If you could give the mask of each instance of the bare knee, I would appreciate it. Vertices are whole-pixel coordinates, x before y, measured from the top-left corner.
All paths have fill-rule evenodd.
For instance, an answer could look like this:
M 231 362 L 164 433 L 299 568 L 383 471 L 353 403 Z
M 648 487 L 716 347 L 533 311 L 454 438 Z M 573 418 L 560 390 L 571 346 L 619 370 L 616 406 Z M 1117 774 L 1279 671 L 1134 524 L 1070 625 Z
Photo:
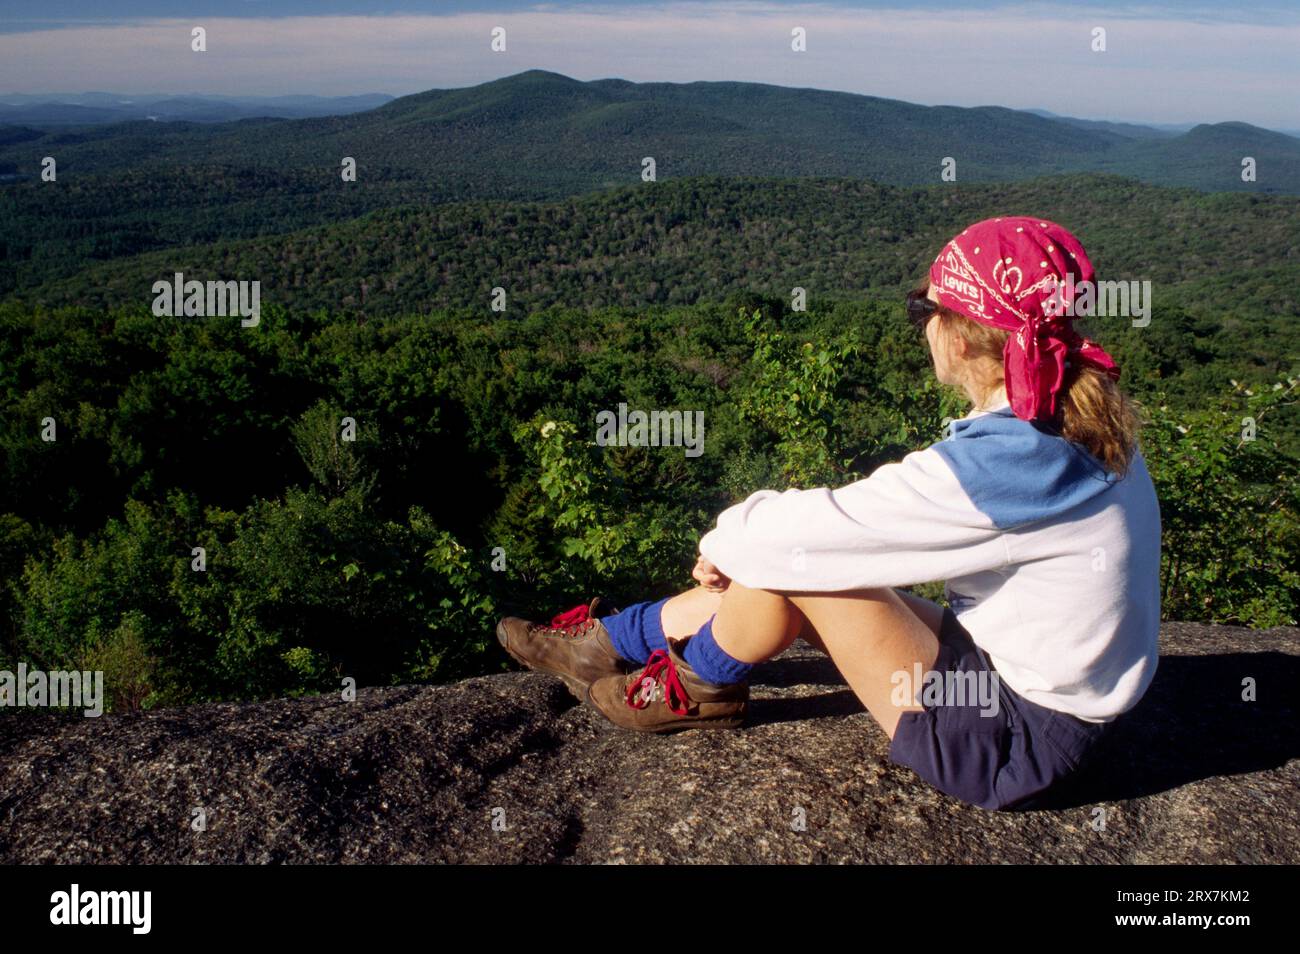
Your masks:
M 723 598 L 723 592 L 707 589 L 701 585 L 671 598 L 662 608 L 660 618 L 662 628 L 668 638 L 681 639 L 696 633 L 705 622 L 717 613 Z
M 797 638 L 804 625 L 804 617 L 785 593 L 748 587 L 732 581 L 725 592 L 719 612 L 719 618 L 726 617 L 724 628 L 737 637 L 745 631 L 747 639 L 762 647 L 768 657 L 784 650 Z M 720 632 L 715 624 L 715 637 Z
M 787 645 L 799 637 L 806 627 L 806 618 L 790 597 L 790 593 L 770 590 L 762 590 L 771 600 L 774 611 L 785 614 L 785 637 Z

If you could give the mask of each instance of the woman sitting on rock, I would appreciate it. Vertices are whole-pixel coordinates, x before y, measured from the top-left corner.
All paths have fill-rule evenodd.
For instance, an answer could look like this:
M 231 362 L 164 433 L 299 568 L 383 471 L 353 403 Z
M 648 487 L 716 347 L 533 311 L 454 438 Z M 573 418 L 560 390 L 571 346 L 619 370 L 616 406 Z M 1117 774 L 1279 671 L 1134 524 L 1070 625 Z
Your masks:
M 943 439 L 840 489 L 760 491 L 725 511 L 701 541 L 695 589 L 598 619 L 587 605 L 542 624 L 508 617 L 498 625 L 498 638 L 513 657 L 531 668 L 558 675 L 590 705 L 619 727 L 641 731 L 739 727 L 747 715 L 750 670 L 802 638 L 828 655 L 856 695 L 891 739 L 890 757 L 956 798 L 989 809 L 1027 808 L 1080 767 L 1116 717 L 1135 705 L 1149 686 L 1157 665 L 1160 524 L 1156 496 L 1136 441 L 1136 413 L 1116 383 L 1119 371 L 1107 353 L 1072 329 L 1071 296 L 1094 276 L 1083 247 L 1066 228 L 1037 218 L 1006 217 L 973 224 L 947 243 L 933 262 L 926 284 L 908 297 L 908 315 L 927 338 L 938 380 L 963 390 L 974 407 Z M 894 588 L 944 579 L 948 608 Z

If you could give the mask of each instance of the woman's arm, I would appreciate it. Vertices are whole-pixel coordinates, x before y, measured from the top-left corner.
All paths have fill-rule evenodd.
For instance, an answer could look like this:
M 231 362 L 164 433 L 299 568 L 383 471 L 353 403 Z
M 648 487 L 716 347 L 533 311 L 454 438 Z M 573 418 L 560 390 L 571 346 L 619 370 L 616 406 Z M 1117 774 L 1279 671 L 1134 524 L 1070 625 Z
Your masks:
M 1001 531 L 974 506 L 942 455 L 928 448 L 881 467 L 866 478 L 841 488 L 757 492 L 719 515 L 716 527 L 701 538 L 700 553 L 718 574 L 750 587 L 778 590 L 834 592 L 941 580 L 1004 566 L 1008 561 Z

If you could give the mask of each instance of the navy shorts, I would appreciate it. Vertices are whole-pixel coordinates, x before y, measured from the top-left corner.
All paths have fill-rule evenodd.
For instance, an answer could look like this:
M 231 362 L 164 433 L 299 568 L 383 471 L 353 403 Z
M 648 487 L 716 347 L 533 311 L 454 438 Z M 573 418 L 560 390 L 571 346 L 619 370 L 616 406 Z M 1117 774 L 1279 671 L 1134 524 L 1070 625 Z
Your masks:
M 986 685 L 982 703 L 976 692 L 950 690 L 945 699 L 922 697 L 923 710 L 903 712 L 890 748 L 891 761 L 911 768 L 934 787 L 971 805 L 996 810 L 1031 808 L 1054 785 L 1074 773 L 1083 764 L 1113 723 L 1090 723 L 1024 699 L 1001 680 L 992 678 L 996 673 L 986 654 L 976 646 L 950 609 L 945 609 L 939 637 L 940 649 L 934 668 L 935 673 L 979 673 L 945 681 L 951 687 L 962 681 L 967 688 L 978 679 Z M 996 685 L 998 706 L 989 704 Z

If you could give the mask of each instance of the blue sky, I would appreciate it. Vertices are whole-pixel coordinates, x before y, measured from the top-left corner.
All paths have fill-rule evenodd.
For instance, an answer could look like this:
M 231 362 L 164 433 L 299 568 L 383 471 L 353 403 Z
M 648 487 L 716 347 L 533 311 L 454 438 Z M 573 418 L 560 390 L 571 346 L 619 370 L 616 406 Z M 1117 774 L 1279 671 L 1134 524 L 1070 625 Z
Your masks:
M 430 88 L 466 86 L 535 67 L 587 80 L 614 76 L 636 81 L 742 80 L 850 91 L 925 103 L 1043 108 L 1065 115 L 1169 123 L 1241 120 L 1273 128 L 1300 129 L 1300 0 L 1202 3 L 1087 3 L 815 2 L 772 3 L 753 0 L 686 2 L 521 3 L 496 0 L 429 2 L 342 0 L 84 0 L 40 3 L 0 0 L 0 94 L 78 92 L 259 94 L 384 92 L 399 95 Z M 192 26 L 208 30 L 208 51 L 197 55 L 188 47 Z M 489 31 L 496 25 L 507 29 L 506 53 L 489 50 Z M 790 51 L 790 29 L 807 29 L 808 52 Z M 1107 52 L 1091 51 L 1091 31 L 1099 25 L 1107 31 Z

